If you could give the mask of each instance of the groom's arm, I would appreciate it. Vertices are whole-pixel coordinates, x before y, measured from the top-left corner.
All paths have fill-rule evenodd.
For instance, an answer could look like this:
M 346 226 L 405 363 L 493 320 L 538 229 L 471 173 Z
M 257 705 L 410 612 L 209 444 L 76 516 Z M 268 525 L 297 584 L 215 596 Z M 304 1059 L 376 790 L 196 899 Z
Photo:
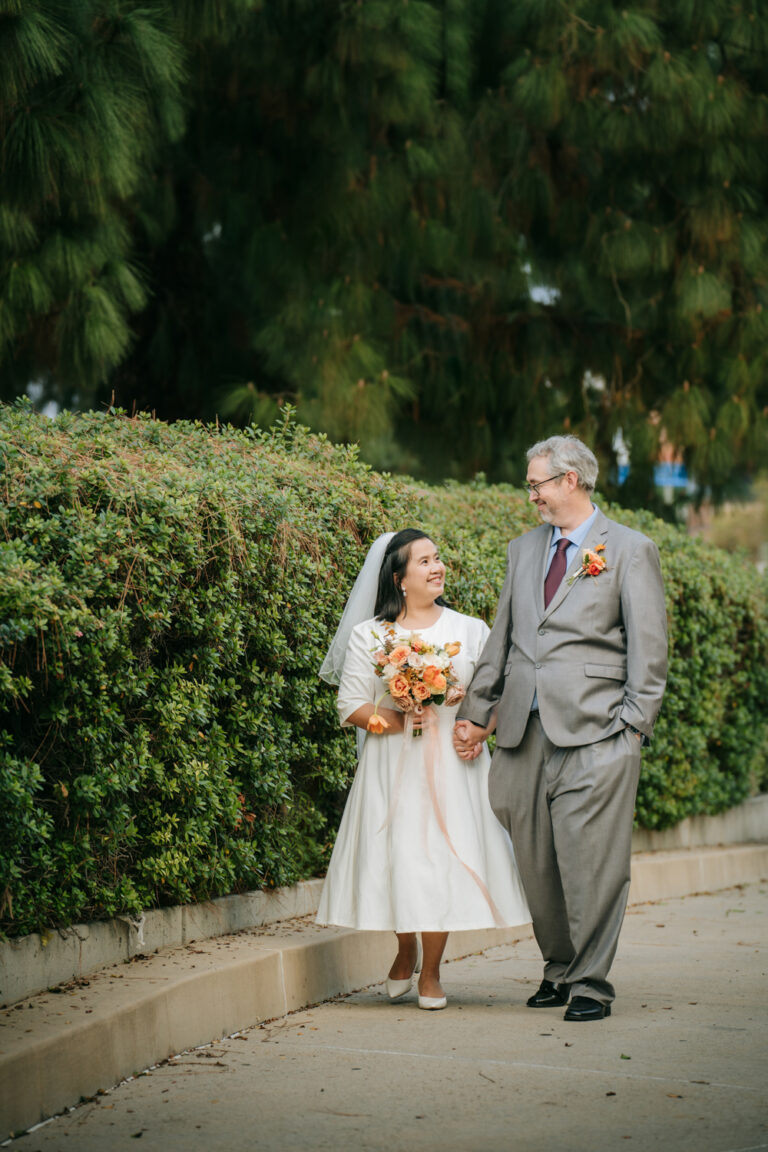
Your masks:
M 643 536 L 641 542 L 634 554 L 621 588 L 621 608 L 626 637 L 627 663 L 627 675 L 621 718 L 649 739 L 662 702 L 667 676 L 667 617 L 659 553 L 655 543 Z
M 466 695 L 459 708 L 457 716 L 457 721 L 469 721 L 481 729 L 487 730 L 494 721 L 496 706 L 503 692 L 506 662 L 510 644 L 512 588 L 513 573 L 512 544 L 509 544 L 507 555 L 507 568 L 493 626 L 479 659 Z

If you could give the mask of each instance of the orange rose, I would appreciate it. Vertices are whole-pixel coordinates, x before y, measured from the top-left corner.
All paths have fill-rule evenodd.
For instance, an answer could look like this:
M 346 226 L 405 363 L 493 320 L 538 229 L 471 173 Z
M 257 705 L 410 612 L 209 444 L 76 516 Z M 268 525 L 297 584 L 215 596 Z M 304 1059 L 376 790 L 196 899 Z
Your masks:
M 588 566 L 587 571 L 590 576 L 596 576 L 602 570 L 602 566 L 599 563 L 593 562 Z
M 425 684 L 421 682 L 416 682 L 412 687 L 412 694 L 417 701 L 426 701 L 431 695 L 431 689 Z
M 373 734 L 381 735 L 385 729 L 390 727 L 389 723 L 375 711 L 369 718 L 367 725 L 367 730 Z
M 452 657 L 458 654 L 461 649 L 461 642 L 450 642 L 445 645 L 445 651 L 448 656 Z
M 393 676 L 389 682 L 388 689 L 390 694 L 393 698 L 404 697 L 408 695 L 410 691 L 410 686 L 407 678 L 401 672 Z
M 389 659 L 390 664 L 397 667 L 405 664 L 410 654 L 410 647 L 401 644 L 396 646 L 390 654 Z
M 422 677 L 424 683 L 430 687 L 432 695 L 441 695 L 445 690 L 447 685 L 447 681 L 441 670 L 433 665 L 428 665 L 423 671 Z

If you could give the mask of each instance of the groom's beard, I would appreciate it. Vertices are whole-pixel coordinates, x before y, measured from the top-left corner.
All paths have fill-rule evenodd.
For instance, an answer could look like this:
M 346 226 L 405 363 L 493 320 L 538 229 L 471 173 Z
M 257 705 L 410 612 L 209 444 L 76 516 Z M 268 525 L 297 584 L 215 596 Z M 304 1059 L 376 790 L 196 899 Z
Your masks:
M 549 524 L 554 524 L 554 515 L 551 509 L 545 504 L 536 504 L 537 511 L 542 521 Z

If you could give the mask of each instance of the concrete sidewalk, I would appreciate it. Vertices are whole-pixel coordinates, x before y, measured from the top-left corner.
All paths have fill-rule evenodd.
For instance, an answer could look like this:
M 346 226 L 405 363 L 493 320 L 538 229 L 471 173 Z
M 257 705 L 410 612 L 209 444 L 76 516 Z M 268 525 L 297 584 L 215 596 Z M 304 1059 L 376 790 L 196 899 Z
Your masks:
M 152 955 L 132 954 L 128 961 L 71 980 L 7 1007 L 0 1017 L 0 1135 L 21 1133 L 47 1118 L 179 1052 L 350 991 L 368 986 L 390 967 L 392 934 L 317 927 L 307 915 L 268 926 L 261 924 L 227 936 L 188 941 L 183 947 L 164 948 Z M 634 854 L 629 906 L 724 889 L 768 876 L 768 845 L 755 843 L 689 850 Z M 449 937 L 446 961 L 521 939 L 525 928 L 454 933 Z
M 651 1152 L 751 1152 L 768 1148 L 765 976 L 768 965 L 768 884 L 756 883 L 716 893 L 635 905 L 627 915 L 613 973 L 619 995 L 611 1019 L 592 1024 L 565 1024 L 561 1009 L 532 1011 L 524 1002 L 537 985 L 542 965 L 530 933 L 523 929 L 518 940 L 445 965 L 443 976 L 450 1007 L 441 1013 L 419 1012 L 412 996 L 390 1005 L 381 984 L 297 1012 L 172 1059 L 12 1142 L 17 1152 L 128 1152 L 139 1138 L 145 1152 L 277 1149 L 454 1152 Z

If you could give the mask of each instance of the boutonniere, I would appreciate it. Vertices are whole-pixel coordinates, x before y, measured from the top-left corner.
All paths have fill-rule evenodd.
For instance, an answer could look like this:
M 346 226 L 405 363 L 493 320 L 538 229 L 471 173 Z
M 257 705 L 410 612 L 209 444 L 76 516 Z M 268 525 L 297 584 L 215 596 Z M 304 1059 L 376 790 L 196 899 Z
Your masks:
M 604 555 L 605 545 L 601 544 L 592 549 L 583 549 L 581 566 L 578 571 L 567 579 L 568 586 L 576 580 L 585 576 L 596 577 L 607 567 Z

